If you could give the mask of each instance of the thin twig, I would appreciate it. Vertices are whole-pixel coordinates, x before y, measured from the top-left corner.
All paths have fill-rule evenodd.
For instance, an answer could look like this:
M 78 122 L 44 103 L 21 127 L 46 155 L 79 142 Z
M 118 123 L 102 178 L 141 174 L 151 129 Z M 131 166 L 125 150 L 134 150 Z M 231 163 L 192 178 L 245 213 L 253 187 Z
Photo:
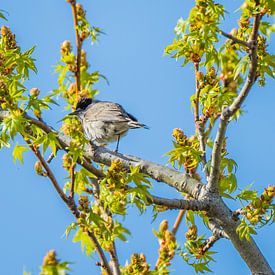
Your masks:
M 49 156 L 47 160 L 47 163 L 50 164 L 52 160 L 53 160 L 56 155 L 55 153 L 54 155 L 53 151 Z M 57 147 L 56 154 L 58 150 L 59 150 Z
M 238 220 L 240 215 L 244 215 L 246 213 L 244 209 L 243 211 L 243 208 L 240 208 L 238 209 L 233 212 L 232 213 L 232 219 L 236 221 Z
M 244 41 L 237 38 L 232 35 L 225 32 L 221 30 L 220 29 L 220 33 L 224 36 L 230 39 L 234 42 L 238 44 L 242 45 L 248 48 L 252 48 L 251 47 L 250 43 Z
M 101 267 L 106 271 L 108 275 L 112 275 L 113 273 L 108 262 L 106 257 L 97 239 L 93 233 L 89 231 L 88 230 L 88 235 L 91 239 L 93 242 L 98 253 L 102 263 L 101 262 Z
M 205 167 L 207 163 L 206 157 L 205 138 L 205 122 L 204 122 L 200 119 L 199 103 L 200 90 L 199 79 L 199 63 L 197 62 L 194 63 L 195 75 L 196 89 L 194 103 L 194 119 L 198 136 L 199 141 L 200 145 L 200 151 L 202 152 L 201 161 L 202 159 L 203 170 L 205 170 L 206 175 L 208 176 L 208 172 L 207 169 L 204 169 Z
M 200 119 L 199 118 L 199 96 L 200 94 L 199 79 L 198 75 L 199 71 L 199 63 L 197 62 L 194 63 L 195 73 L 196 85 L 196 89 L 194 103 L 194 119 L 196 124 Z
M 47 173 L 48 178 L 50 179 L 54 187 L 61 198 L 69 208 L 72 212 L 75 217 L 79 219 L 79 214 L 80 215 L 74 200 L 72 199 L 74 198 L 68 198 L 59 185 L 53 173 L 37 147 L 34 147 L 31 143 L 27 141 L 31 149 L 39 160 Z M 102 249 L 98 241 L 95 236 L 92 232 L 88 232 L 88 234 L 92 241 L 94 245 L 96 250 L 99 255 L 105 269 L 108 275 L 112 275 L 112 272 Z
M 58 183 L 53 173 L 45 160 L 41 154 L 39 149 L 31 144 L 30 141 L 26 141 L 31 149 L 34 153 L 42 165 L 46 172 L 48 177 L 51 181 L 54 187 L 61 198 L 68 206 L 69 200 L 66 195 L 61 188 Z M 75 205 L 70 204 L 70 209 L 73 213 L 75 215 L 79 215 L 77 208 L 77 206 Z
M 121 273 L 119 266 L 119 264 L 117 252 L 115 243 L 113 240 L 112 245 L 113 246 L 112 249 L 110 251 L 110 256 L 113 267 L 113 269 L 114 275 L 120 275 Z
M 175 236 L 181 223 L 184 215 L 186 211 L 185 209 L 181 209 L 179 212 L 177 217 L 173 226 L 172 232 Z
M 70 169 L 71 183 L 71 188 L 69 196 L 70 199 L 73 199 L 74 197 L 75 180 L 75 164 L 73 164 Z
M 204 243 L 202 247 L 202 252 L 204 253 L 208 251 L 214 244 L 216 241 L 220 239 L 220 237 L 216 235 L 212 235 L 214 236 L 209 237 Z
M 75 77 L 76 81 L 77 90 L 77 94 L 78 96 L 81 88 L 80 75 L 81 58 L 81 54 L 82 42 L 80 38 L 78 27 L 78 22 L 77 13 L 76 2 L 72 0 L 71 4 L 73 16 L 74 21 L 74 25 L 76 41 L 77 54 L 76 65 Z
M 98 205 L 101 212 L 104 220 L 107 221 L 109 220 L 108 217 L 111 217 L 112 226 L 113 224 L 112 214 L 110 211 L 108 207 L 105 207 L 100 199 L 100 186 L 98 180 L 93 178 L 90 178 L 90 180 L 94 188 L 93 193 L 95 199 L 97 204 Z M 110 254 L 111 262 L 113 267 L 113 271 L 114 275 L 119 275 L 121 274 L 119 262 L 116 248 L 115 241 L 112 241 L 112 247 L 109 252 Z

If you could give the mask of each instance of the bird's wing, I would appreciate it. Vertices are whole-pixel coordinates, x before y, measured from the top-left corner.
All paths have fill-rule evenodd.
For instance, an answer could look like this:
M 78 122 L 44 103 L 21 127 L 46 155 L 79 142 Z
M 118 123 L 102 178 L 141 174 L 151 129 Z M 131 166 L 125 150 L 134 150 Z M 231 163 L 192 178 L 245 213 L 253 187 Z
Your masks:
M 122 106 L 116 103 L 108 102 L 97 102 L 88 107 L 84 116 L 84 117 L 86 121 L 94 121 L 113 122 L 129 122 L 131 119 L 127 113 L 123 108 Z

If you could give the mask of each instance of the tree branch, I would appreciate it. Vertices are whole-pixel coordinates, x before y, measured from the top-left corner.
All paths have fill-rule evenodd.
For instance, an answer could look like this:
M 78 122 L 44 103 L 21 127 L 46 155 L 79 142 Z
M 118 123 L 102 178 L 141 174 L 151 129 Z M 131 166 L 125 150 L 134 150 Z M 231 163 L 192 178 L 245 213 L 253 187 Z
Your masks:
M 224 205 L 223 201 L 220 199 L 222 203 L 218 203 L 216 208 L 212 210 L 211 217 L 214 217 L 218 225 L 222 228 L 233 244 L 236 249 L 239 253 L 250 269 L 252 274 L 259 274 L 272 275 L 274 274 L 270 266 L 251 236 L 250 241 L 247 241 L 245 238 L 241 240 L 236 230 L 240 222 L 232 218 L 232 213 L 227 207 L 223 207 Z
M 73 164 L 70 169 L 71 181 L 71 188 L 69 196 L 70 199 L 74 199 L 74 195 L 75 181 L 75 164 Z
M 70 2 L 72 9 L 73 17 L 74 21 L 74 25 L 76 41 L 77 55 L 76 64 L 76 68 L 75 75 L 77 91 L 77 94 L 78 96 L 81 88 L 80 75 L 81 58 L 81 54 L 82 42 L 80 38 L 78 27 L 78 21 L 77 14 L 76 1 L 72 1 Z
M 205 138 L 205 122 L 203 122 L 200 118 L 199 113 L 199 98 L 200 94 L 199 75 L 199 63 L 197 62 L 194 63 L 195 74 L 196 90 L 194 102 L 194 119 L 198 136 L 198 138 L 200 145 L 200 151 L 202 152 L 201 161 L 202 159 L 203 170 L 205 170 L 205 172 L 208 176 L 208 171 L 207 171 L 204 169 L 207 163 L 206 157 Z
M 113 246 L 111 250 L 110 251 L 110 256 L 113 266 L 114 275 L 120 275 L 121 273 L 119 265 L 118 257 L 115 243 L 113 240 Z
M 212 231 L 213 235 L 217 236 L 221 238 L 224 238 L 229 239 L 229 237 L 225 232 L 223 229 L 221 229 L 217 222 L 216 222 L 214 218 L 209 218 L 208 226 L 211 231 Z
M 114 152 L 103 147 L 94 147 L 87 145 L 84 151 L 84 157 L 95 161 L 96 162 L 110 166 L 113 160 L 118 159 L 121 161 L 125 168 L 130 169 L 130 167 L 134 167 L 139 166 L 141 172 L 147 175 L 158 182 L 163 182 L 176 189 L 180 192 L 184 192 L 196 199 L 204 193 L 204 184 L 203 184 L 197 180 L 168 167 L 135 157 Z M 24 116 L 30 123 L 35 125 L 47 133 L 56 133 L 58 142 L 59 142 L 63 150 L 68 151 L 68 145 L 71 143 L 70 138 L 62 133 L 59 133 L 49 126 L 46 123 L 31 117 L 25 113 Z M 78 163 L 99 178 L 104 177 L 103 172 L 97 169 L 85 160 L 77 160 Z M 10 116 L 10 111 L 0 110 L 0 121 Z
M 250 46 L 249 53 L 251 61 L 249 66 L 249 70 L 248 75 L 244 84 L 239 94 L 235 99 L 232 104 L 228 107 L 223 109 L 221 116 L 220 124 L 217 133 L 214 143 L 212 154 L 211 164 L 210 175 L 207 187 L 211 192 L 218 192 L 218 185 L 220 169 L 221 155 L 221 151 L 226 131 L 227 125 L 229 120 L 239 109 L 250 91 L 252 86 L 255 82 L 257 66 L 257 43 L 258 31 L 260 23 L 261 16 L 258 12 L 254 17 L 254 21 L 249 41 Z
M 179 212 L 175 222 L 173 226 L 172 232 L 175 236 L 181 223 L 184 215 L 186 211 L 186 209 L 181 209 Z
M 73 215 L 74 215 L 76 219 L 79 218 L 80 214 L 73 198 L 68 198 L 64 192 L 63 192 L 58 183 L 53 173 L 45 160 L 41 154 L 38 148 L 34 147 L 30 142 L 27 142 L 31 149 L 39 160 L 47 173 L 48 178 L 50 179 L 54 187 L 61 198 L 65 203 L 71 211 Z M 88 232 L 88 234 L 92 241 L 104 267 L 108 275 L 112 275 L 112 272 L 102 249 L 98 241 L 95 236 L 92 232 Z
M 220 29 L 220 34 L 221 34 L 226 37 L 233 41 L 233 42 L 241 45 L 246 47 L 250 49 L 251 48 L 251 44 L 245 41 L 239 39 L 230 34 L 227 33 L 221 30 Z
M 170 209 L 181 209 L 198 211 L 203 210 L 207 210 L 209 209 L 209 205 L 201 201 L 197 200 L 174 199 L 161 198 L 161 197 L 150 195 L 152 196 L 148 198 L 148 202 L 154 204 L 168 207 Z
M 207 239 L 204 243 L 202 248 L 202 252 L 204 253 L 212 247 L 216 241 L 220 239 L 221 238 L 217 235 L 213 235 Z

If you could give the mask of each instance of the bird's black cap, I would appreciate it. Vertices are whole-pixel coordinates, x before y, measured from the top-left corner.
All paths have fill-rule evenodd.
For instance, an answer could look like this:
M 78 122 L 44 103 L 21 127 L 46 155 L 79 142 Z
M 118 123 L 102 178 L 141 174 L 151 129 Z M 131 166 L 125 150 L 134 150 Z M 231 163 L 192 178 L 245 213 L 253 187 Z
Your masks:
M 81 98 L 78 102 L 76 106 L 76 110 L 84 110 L 94 101 L 90 98 L 83 97 L 85 98 Z
M 94 101 L 90 98 L 83 97 L 85 98 L 81 98 L 78 102 L 76 106 L 76 110 L 73 112 L 68 115 L 76 115 L 80 113 L 80 112 L 85 110 L 85 109 Z

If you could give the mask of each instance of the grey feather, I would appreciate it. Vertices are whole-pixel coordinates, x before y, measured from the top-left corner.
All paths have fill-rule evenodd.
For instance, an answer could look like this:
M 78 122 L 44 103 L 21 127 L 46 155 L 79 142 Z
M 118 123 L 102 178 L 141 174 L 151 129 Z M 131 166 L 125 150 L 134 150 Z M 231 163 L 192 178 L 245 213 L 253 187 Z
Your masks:
M 129 129 L 142 128 L 149 129 L 146 125 L 141 123 L 132 115 L 126 112 L 123 107 L 119 104 L 111 102 L 86 99 L 84 97 L 77 105 L 77 110 L 72 114 L 77 116 L 80 120 L 82 124 L 86 137 L 90 140 L 99 144 L 107 143 L 118 140 L 122 136 L 126 135 Z

